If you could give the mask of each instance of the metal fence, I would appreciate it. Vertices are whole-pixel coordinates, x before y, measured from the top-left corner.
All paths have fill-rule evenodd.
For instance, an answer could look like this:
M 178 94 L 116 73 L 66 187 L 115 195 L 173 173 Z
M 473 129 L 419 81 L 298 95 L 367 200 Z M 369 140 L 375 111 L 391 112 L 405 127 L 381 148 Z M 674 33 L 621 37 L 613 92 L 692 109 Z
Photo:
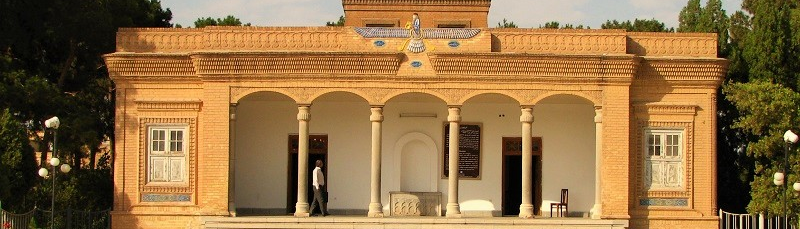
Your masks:
M 727 212 L 720 209 L 719 211 L 720 223 L 720 229 L 797 229 L 797 222 L 793 222 L 791 218 L 776 216 L 770 216 L 763 214 L 739 214 Z
M 84 211 L 69 209 L 61 211 L 55 211 L 54 220 L 51 220 L 51 211 L 34 208 L 33 210 L 23 213 L 16 214 L 0 209 L 0 228 L 5 229 L 51 228 L 68 229 L 111 229 L 110 209 L 101 211 Z

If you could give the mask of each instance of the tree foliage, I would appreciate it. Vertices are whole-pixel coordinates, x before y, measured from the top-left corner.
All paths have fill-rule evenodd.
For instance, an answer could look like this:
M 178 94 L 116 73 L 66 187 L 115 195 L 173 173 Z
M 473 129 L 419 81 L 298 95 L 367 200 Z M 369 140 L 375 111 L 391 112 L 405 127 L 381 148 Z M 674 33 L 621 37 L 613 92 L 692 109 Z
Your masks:
M 7 209 L 14 211 L 29 210 L 33 202 L 28 202 L 23 198 L 18 198 L 20 194 L 29 193 L 36 182 L 36 165 L 32 149 L 29 143 L 25 128 L 21 124 L 18 120 L 14 118 L 8 109 L 0 111 L 0 202 L 6 203 Z
M 503 22 L 498 22 L 497 27 L 498 28 L 518 28 L 518 26 L 512 21 L 506 21 L 508 20 L 504 18 L 502 21 Z
M 123 0 L 107 1 L 93 0 L 81 1 L 59 0 L 21 1 L 0 0 L 0 25 L 3 31 L 0 35 L 0 99 L 0 109 L 9 109 L 18 122 L 25 123 L 26 137 L 35 141 L 38 149 L 46 150 L 53 137 L 49 131 L 44 131 L 44 120 L 53 116 L 59 116 L 62 122 L 58 137 L 59 157 L 74 168 L 74 174 L 79 174 L 82 169 L 94 169 L 94 164 L 81 164 L 84 158 L 94 158 L 99 151 L 100 141 L 109 140 L 113 146 L 114 108 L 114 86 L 105 67 L 102 55 L 114 52 L 116 47 L 116 31 L 121 27 L 170 27 L 171 11 L 162 9 L 159 0 Z M 45 190 L 39 182 L 31 195 Z M 95 182 L 108 183 L 112 178 L 108 176 Z M 3 208 L 16 208 L 5 201 Z M 25 193 L 14 193 L 16 198 L 23 197 Z M 42 154 L 41 161 L 46 161 L 46 154 Z M 92 189 L 91 184 L 80 189 Z M 35 175 L 35 168 L 27 173 Z
M 772 177 L 775 172 L 783 170 L 785 150 L 782 135 L 787 130 L 799 131 L 800 119 L 797 114 L 800 103 L 800 95 L 798 88 L 799 56 L 798 28 L 797 2 L 786 0 L 745 0 L 742 8 L 748 12 L 738 12 L 729 17 L 728 30 L 729 39 L 721 41 L 727 45 L 720 48 L 722 54 L 726 53 L 730 63 L 728 82 L 723 87 L 724 96 L 734 107 L 727 113 L 724 106 L 720 106 L 721 114 L 736 114 L 729 117 L 720 117 L 720 124 L 726 119 L 732 119 L 731 132 L 739 131 L 738 137 L 746 147 L 746 155 L 753 163 L 750 168 L 746 165 L 736 167 L 750 173 L 749 182 L 751 200 L 746 209 L 751 212 L 766 212 L 776 214 L 783 214 L 781 201 L 782 195 L 792 196 L 793 190 L 775 186 L 772 182 Z M 716 1 L 710 1 L 700 12 L 696 24 L 717 24 L 717 26 L 698 27 L 704 31 L 721 28 L 723 17 L 711 12 L 716 11 Z M 788 152 L 789 160 L 788 183 L 800 182 L 800 157 L 796 145 Z M 796 214 L 800 208 L 796 201 L 789 201 L 789 215 Z M 681 30 L 692 31 L 698 28 L 688 25 Z M 720 159 L 730 153 L 720 149 Z M 721 131 L 720 135 L 729 135 L 725 132 Z M 692 17 L 686 16 L 686 22 Z M 725 35 L 720 34 L 720 40 Z
M 547 22 L 543 25 L 540 25 L 539 28 L 558 29 L 591 29 L 590 27 L 582 25 L 565 24 L 563 25 L 556 21 L 549 21 L 551 22 Z
M 195 28 L 200 28 L 208 26 L 251 26 L 251 23 L 243 24 L 240 19 L 232 15 L 229 15 L 224 18 L 216 18 L 216 19 L 209 17 L 203 18 L 199 18 L 194 22 Z
M 636 19 L 632 22 L 629 20 L 623 22 L 615 20 L 608 20 L 600 26 L 603 29 L 622 29 L 631 32 L 674 32 L 674 28 L 667 28 L 664 23 L 659 21 L 655 19 Z
M 326 22 L 326 26 L 344 26 L 345 22 L 345 18 L 343 15 L 339 17 L 338 21 L 335 22 L 331 21 Z

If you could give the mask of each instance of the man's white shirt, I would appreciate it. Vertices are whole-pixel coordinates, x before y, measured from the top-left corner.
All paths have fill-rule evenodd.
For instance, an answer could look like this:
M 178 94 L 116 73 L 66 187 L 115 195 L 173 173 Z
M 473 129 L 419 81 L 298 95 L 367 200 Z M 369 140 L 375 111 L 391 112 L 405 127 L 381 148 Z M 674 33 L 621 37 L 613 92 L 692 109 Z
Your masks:
M 325 184 L 325 180 L 324 175 L 320 167 L 315 167 L 315 169 L 313 171 L 313 185 L 316 189 L 320 189 L 319 185 L 320 186 L 324 186 Z

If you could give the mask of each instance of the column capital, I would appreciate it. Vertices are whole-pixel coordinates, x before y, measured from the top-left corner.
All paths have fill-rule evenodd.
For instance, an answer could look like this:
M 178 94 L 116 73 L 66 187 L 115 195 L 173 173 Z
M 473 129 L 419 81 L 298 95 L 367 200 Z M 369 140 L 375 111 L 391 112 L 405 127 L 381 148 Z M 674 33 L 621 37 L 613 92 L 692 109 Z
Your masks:
M 300 121 L 308 121 L 310 118 L 310 111 L 309 113 L 310 107 L 306 105 L 299 105 L 298 108 L 297 120 Z
M 370 121 L 375 122 L 381 122 L 384 120 L 384 116 L 382 114 L 382 107 L 376 107 L 374 106 L 369 109 L 371 110 Z
M 595 106 L 595 113 L 594 122 L 597 123 L 602 123 L 603 116 L 602 111 L 602 106 Z
M 534 121 L 534 117 L 532 113 L 532 107 L 522 107 L 521 109 L 522 113 L 520 117 L 520 122 L 525 123 L 531 123 Z
M 447 118 L 448 122 L 460 122 L 461 120 L 460 110 L 460 106 L 449 106 L 448 109 L 448 116 Z
M 235 121 L 236 119 L 236 111 L 238 104 L 236 103 L 231 103 L 229 109 L 229 117 L 230 121 Z

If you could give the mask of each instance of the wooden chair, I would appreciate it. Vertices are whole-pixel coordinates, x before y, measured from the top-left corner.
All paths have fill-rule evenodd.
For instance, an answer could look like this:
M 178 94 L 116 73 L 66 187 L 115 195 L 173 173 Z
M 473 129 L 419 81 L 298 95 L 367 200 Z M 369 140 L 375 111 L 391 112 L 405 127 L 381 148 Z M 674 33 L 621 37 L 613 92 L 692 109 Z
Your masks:
M 550 217 L 553 217 L 553 209 L 555 208 L 557 211 L 557 217 L 564 217 L 568 216 L 568 189 L 561 189 L 561 199 L 559 203 L 551 203 L 550 208 Z

